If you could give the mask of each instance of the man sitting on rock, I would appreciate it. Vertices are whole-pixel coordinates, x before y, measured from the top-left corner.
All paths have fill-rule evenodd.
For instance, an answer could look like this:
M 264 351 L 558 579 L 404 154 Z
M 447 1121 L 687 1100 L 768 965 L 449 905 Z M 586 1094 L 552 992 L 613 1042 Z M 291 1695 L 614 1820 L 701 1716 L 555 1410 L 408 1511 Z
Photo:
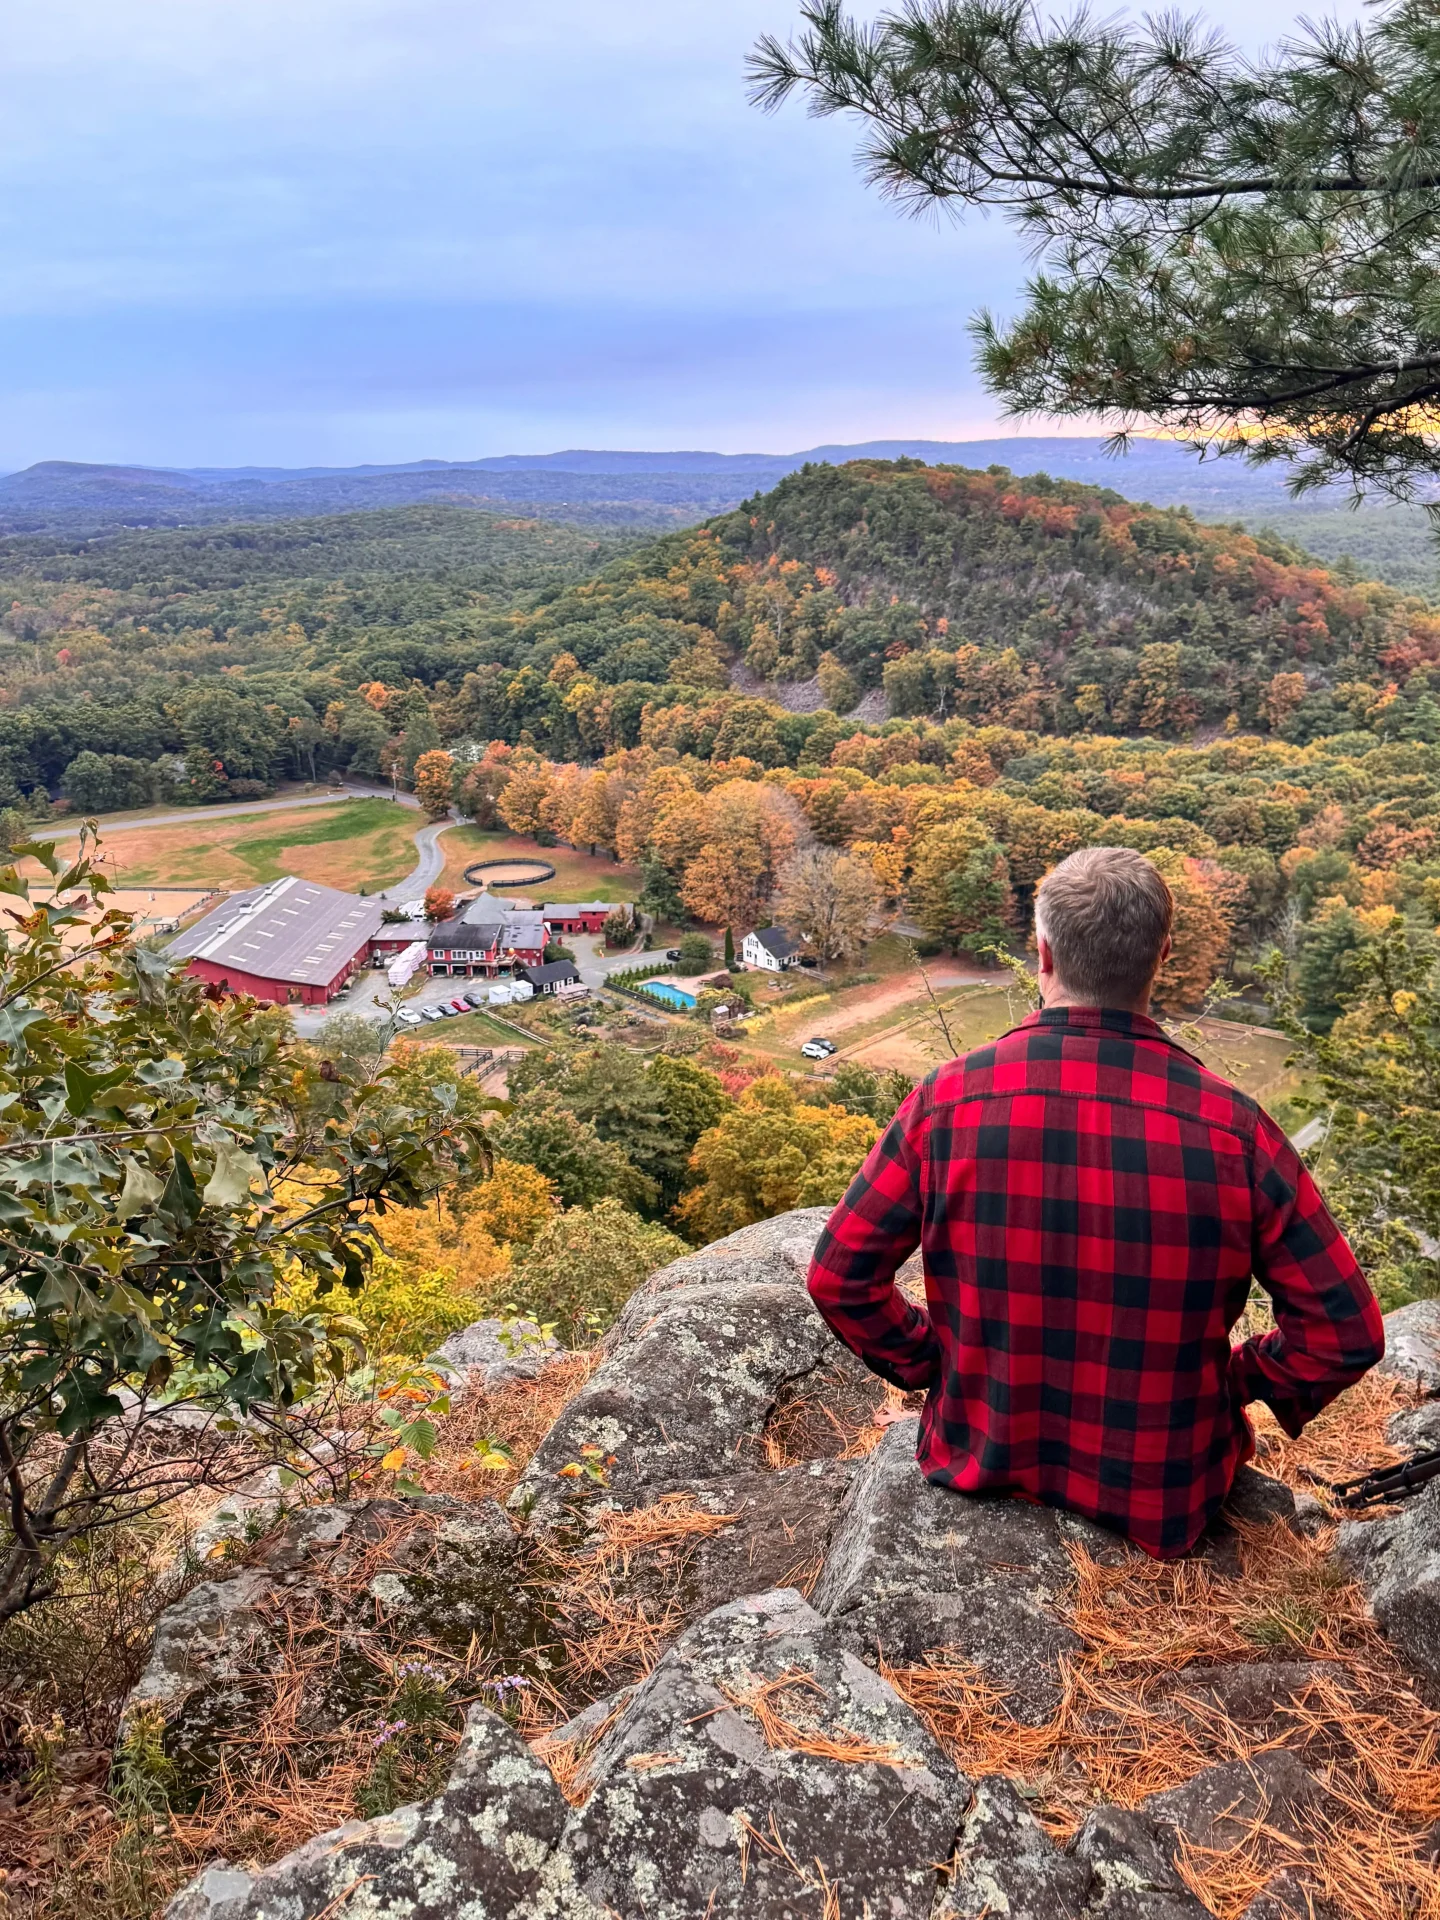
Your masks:
M 1041 1009 L 1003 1037 L 939 1068 L 904 1103 L 826 1226 L 809 1272 L 809 1293 L 837 1336 L 887 1382 L 926 1393 L 916 1457 L 928 1479 L 961 1492 L 1007 1491 L 1099 1520 L 1159 1558 L 1185 1554 L 1217 1512 L 1254 1443 L 1244 1407 L 1263 1400 L 1291 1436 L 1383 1356 L 1381 1313 L 1350 1249 L 1285 1135 L 1255 1101 L 1200 1064 L 1147 1015 L 1154 978 L 1169 952 L 1173 901 L 1162 875 L 1135 851 L 1101 846 L 1072 854 L 1043 881 L 1035 903 Z M 1230 1346 L 1254 1274 L 1274 1303 L 1275 1330 Z M 894 1283 L 898 1267 L 920 1245 L 928 1310 L 911 1305 Z

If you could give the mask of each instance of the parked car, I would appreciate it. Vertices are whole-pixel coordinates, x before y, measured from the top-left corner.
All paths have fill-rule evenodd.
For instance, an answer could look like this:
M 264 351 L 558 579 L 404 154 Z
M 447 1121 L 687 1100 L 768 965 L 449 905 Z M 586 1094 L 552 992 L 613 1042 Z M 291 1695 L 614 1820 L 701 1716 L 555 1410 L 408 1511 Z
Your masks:
M 826 1038 L 814 1037 L 804 1043 L 800 1050 L 803 1057 L 814 1060 L 826 1059 L 838 1051 L 837 1044 Z
M 678 947 L 666 950 L 665 958 L 671 962 L 678 962 L 681 958 L 681 951 Z
M 457 1015 L 463 1015 L 472 1010 L 472 1004 L 466 996 L 458 996 L 449 1003 L 449 1009 Z
M 438 1021 L 446 1017 L 446 1011 L 443 1007 L 433 1006 L 423 1010 L 422 1018 L 430 1022 Z
M 396 1024 L 402 1027 L 410 1028 L 422 1024 L 425 1017 L 423 1013 L 413 1008 L 406 1007 L 400 1010 L 396 1015 Z
M 485 1002 L 485 995 L 472 989 L 465 992 L 462 997 L 465 1002 L 472 1010 L 480 1008 Z

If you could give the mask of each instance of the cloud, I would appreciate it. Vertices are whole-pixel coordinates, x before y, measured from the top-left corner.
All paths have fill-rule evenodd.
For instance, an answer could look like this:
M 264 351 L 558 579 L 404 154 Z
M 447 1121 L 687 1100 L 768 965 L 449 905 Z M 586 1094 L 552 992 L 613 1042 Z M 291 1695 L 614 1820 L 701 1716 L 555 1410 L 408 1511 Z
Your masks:
M 7 22 L 7 114 L 0 128 L 0 420 L 0 466 L 51 456 L 198 463 L 460 456 L 604 435 L 631 444 L 765 445 L 987 426 L 995 416 L 970 375 L 962 321 L 978 304 L 1007 304 L 1024 273 L 1018 245 L 1002 224 L 973 220 L 963 229 L 901 218 L 859 182 L 848 129 L 792 110 L 765 118 L 744 103 L 742 62 L 757 33 L 794 22 L 787 0 L 274 0 L 48 0 Z

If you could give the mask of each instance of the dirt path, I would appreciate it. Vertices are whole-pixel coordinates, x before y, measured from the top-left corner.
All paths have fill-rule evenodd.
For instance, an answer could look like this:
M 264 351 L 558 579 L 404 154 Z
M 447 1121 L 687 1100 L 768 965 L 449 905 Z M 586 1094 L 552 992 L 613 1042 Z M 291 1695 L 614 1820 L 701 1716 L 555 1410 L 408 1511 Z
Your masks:
M 915 1014 L 921 1010 L 913 1004 L 925 998 L 924 985 L 917 970 L 911 970 L 884 978 L 864 987 L 848 989 L 822 1009 L 817 1003 L 802 1002 L 791 1008 L 776 1009 L 776 1028 L 787 1033 L 791 1025 L 818 1020 L 830 1037 L 873 1021 L 898 1008 L 910 1005 Z M 937 992 L 962 986 L 982 984 L 1001 986 L 1005 977 L 957 962 L 943 959 L 928 963 L 926 969 L 932 986 Z

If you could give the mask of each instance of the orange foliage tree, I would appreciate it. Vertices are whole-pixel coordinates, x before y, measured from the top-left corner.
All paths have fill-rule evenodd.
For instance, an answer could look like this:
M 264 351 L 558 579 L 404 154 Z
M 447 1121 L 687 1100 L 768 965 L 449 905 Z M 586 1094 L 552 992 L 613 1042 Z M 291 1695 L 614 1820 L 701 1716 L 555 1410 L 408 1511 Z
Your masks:
M 448 752 L 437 748 L 418 755 L 414 770 L 414 789 L 422 807 L 433 821 L 443 818 L 449 813 L 454 791 L 455 762 Z

